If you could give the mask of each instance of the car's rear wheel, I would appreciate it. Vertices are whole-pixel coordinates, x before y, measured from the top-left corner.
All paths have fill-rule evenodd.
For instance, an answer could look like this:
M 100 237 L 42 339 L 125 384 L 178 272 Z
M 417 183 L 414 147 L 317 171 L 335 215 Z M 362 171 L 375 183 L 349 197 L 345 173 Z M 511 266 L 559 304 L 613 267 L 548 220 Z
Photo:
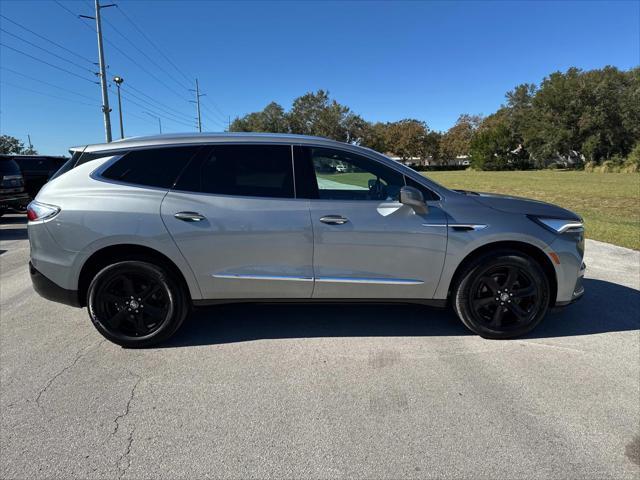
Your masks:
M 524 335 L 534 329 L 543 319 L 548 309 L 550 292 L 548 279 L 538 262 L 523 253 L 512 251 L 496 251 L 479 258 L 464 269 L 454 291 L 454 309 L 462 321 L 469 329 L 483 337 L 495 339 L 508 338 Z
M 142 261 L 123 261 L 108 266 L 99 271 L 93 279 L 88 290 L 88 309 L 91 320 L 99 332 L 106 338 L 113 342 L 126 347 L 147 347 L 167 339 L 181 326 L 188 312 L 188 302 L 183 288 L 171 278 L 162 266 Z

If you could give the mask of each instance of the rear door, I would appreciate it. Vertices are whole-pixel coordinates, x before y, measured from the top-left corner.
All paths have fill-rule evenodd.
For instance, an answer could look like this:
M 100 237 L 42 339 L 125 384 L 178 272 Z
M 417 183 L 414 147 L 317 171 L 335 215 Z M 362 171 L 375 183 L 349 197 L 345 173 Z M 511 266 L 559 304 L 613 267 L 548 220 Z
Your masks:
M 195 274 L 205 299 L 253 298 L 310 298 L 313 288 L 313 239 L 308 200 L 295 198 L 292 150 L 291 145 L 223 144 L 205 147 L 184 172 L 162 203 L 161 212 L 164 222 Z
M 295 147 L 298 192 L 311 198 L 310 209 L 315 241 L 314 258 L 315 285 L 313 298 L 392 299 L 429 299 L 433 297 L 442 269 L 446 250 L 447 236 L 446 216 L 436 200 L 437 196 L 423 188 L 429 202 L 429 212 L 424 215 L 416 214 L 413 209 L 398 202 L 399 191 L 407 182 L 402 173 L 376 160 L 347 151 L 325 148 Z

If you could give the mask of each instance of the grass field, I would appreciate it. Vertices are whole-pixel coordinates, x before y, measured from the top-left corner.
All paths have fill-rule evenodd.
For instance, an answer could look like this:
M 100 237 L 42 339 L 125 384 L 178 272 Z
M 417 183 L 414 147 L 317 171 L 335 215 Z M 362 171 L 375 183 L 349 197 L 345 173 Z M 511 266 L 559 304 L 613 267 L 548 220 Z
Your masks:
M 427 172 L 426 176 L 449 188 L 508 194 L 532 198 L 556 204 L 576 212 L 585 218 L 586 237 L 598 240 L 640 250 L 640 175 L 609 173 L 604 174 L 567 171 L 536 171 L 496 172 L 454 171 L 449 172 Z

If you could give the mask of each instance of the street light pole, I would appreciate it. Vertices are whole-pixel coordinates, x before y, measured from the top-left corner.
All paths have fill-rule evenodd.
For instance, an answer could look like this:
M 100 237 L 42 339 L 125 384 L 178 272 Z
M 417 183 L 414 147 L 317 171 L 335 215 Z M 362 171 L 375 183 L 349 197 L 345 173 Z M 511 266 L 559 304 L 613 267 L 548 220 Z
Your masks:
M 123 121 L 120 87 L 124 80 L 121 76 L 116 76 L 112 79 L 116 84 L 117 88 L 118 100 L 119 122 L 120 126 L 120 136 L 122 140 L 124 138 Z

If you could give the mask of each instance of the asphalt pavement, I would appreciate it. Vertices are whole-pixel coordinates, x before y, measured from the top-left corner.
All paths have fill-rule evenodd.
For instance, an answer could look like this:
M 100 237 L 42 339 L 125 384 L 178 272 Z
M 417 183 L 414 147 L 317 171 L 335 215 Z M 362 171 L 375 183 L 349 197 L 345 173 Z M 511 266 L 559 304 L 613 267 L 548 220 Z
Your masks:
M 342 305 L 233 305 L 208 308 L 193 315 L 169 344 L 146 350 L 125 350 L 104 340 L 90 324 L 86 311 L 48 302 L 33 292 L 27 269 L 29 250 L 24 216 L 0 217 L 0 478 L 79 478 L 476 478 L 573 478 L 577 479 L 640 478 L 640 252 L 587 240 L 585 298 L 569 308 L 551 315 L 527 338 L 505 341 L 487 341 L 467 332 L 452 313 L 418 306 Z

